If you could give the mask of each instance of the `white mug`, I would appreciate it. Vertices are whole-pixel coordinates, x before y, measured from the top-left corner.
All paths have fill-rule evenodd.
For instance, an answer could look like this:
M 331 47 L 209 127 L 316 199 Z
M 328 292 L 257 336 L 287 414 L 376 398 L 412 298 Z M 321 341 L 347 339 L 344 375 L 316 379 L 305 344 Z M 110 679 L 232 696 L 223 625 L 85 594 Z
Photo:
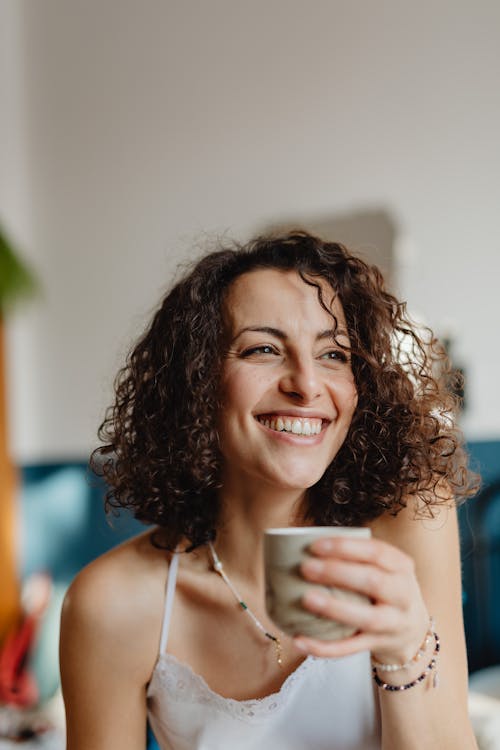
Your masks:
M 303 635 L 322 640 L 335 640 L 348 637 L 356 632 L 354 628 L 311 612 L 301 605 L 301 600 L 306 591 L 314 588 L 327 591 L 335 597 L 368 601 L 367 597 L 356 592 L 334 587 L 324 587 L 305 580 L 300 574 L 300 564 L 312 556 L 307 551 L 310 545 L 319 538 L 341 536 L 369 539 L 371 535 L 371 530 L 363 527 L 288 527 L 266 529 L 264 533 L 264 558 L 266 581 L 266 608 L 271 619 L 282 631 L 291 635 Z

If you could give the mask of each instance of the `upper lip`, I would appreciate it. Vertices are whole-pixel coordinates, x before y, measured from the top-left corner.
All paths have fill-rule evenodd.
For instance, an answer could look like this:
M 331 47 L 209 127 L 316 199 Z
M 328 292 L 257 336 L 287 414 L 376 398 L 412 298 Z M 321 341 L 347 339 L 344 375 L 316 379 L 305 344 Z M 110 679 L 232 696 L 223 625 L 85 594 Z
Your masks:
M 319 419 L 330 422 L 334 417 L 323 412 L 293 408 L 286 409 L 277 409 L 269 410 L 257 413 L 253 416 L 258 417 L 270 416 L 293 417 L 304 419 L 308 419 L 312 418 Z

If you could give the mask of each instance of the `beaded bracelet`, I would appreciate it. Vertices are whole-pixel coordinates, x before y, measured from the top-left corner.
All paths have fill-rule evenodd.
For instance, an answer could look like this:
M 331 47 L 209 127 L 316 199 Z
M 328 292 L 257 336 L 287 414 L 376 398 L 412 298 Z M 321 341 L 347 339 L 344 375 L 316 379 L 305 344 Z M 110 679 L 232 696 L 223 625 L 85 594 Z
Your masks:
M 414 687 L 424 680 L 431 671 L 436 669 L 432 684 L 433 688 L 437 687 L 438 683 L 437 664 L 437 659 L 440 649 L 440 643 L 439 636 L 433 630 L 432 634 L 435 640 L 435 646 L 431 661 L 428 664 L 425 670 L 415 679 L 408 683 L 400 685 L 396 685 L 382 681 L 377 673 L 377 667 L 373 665 L 372 670 L 373 678 L 378 687 L 387 691 L 404 691 Z
M 378 662 L 373 659 L 371 660 L 372 666 L 377 668 L 380 671 L 387 671 L 389 672 L 407 669 L 412 666 L 421 659 L 421 658 L 425 653 L 428 646 L 434 634 L 434 620 L 432 616 L 429 623 L 429 627 L 427 631 L 423 642 L 414 656 L 406 662 L 402 664 L 386 664 Z

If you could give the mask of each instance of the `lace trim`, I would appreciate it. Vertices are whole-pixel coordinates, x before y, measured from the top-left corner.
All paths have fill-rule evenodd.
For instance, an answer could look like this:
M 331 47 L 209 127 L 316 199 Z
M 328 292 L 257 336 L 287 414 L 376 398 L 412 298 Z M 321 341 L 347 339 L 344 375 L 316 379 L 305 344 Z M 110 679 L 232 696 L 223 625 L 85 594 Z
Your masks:
M 159 681 L 162 693 L 168 694 L 168 699 L 178 702 L 188 702 L 208 705 L 235 718 L 254 720 L 265 717 L 279 710 L 286 702 L 289 693 L 294 684 L 319 660 L 315 657 L 309 656 L 286 678 L 279 691 L 259 699 L 236 700 L 231 698 L 227 698 L 212 690 L 201 676 L 193 671 L 191 667 L 170 654 L 163 654 L 159 656 L 148 691 L 148 697 L 152 692 L 154 683 Z

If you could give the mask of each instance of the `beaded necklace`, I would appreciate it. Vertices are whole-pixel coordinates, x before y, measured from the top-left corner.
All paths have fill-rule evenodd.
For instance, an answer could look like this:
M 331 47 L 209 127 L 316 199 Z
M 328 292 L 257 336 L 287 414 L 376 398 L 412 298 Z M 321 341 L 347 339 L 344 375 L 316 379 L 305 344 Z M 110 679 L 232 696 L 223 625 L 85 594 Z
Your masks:
M 243 600 L 223 569 L 223 565 L 217 555 L 211 542 L 207 542 L 212 559 L 213 567 L 215 572 L 219 574 L 234 596 L 242 610 L 251 618 L 257 628 L 274 644 L 277 662 L 280 667 L 283 667 L 282 650 L 282 646 L 279 637 L 269 633 Z

